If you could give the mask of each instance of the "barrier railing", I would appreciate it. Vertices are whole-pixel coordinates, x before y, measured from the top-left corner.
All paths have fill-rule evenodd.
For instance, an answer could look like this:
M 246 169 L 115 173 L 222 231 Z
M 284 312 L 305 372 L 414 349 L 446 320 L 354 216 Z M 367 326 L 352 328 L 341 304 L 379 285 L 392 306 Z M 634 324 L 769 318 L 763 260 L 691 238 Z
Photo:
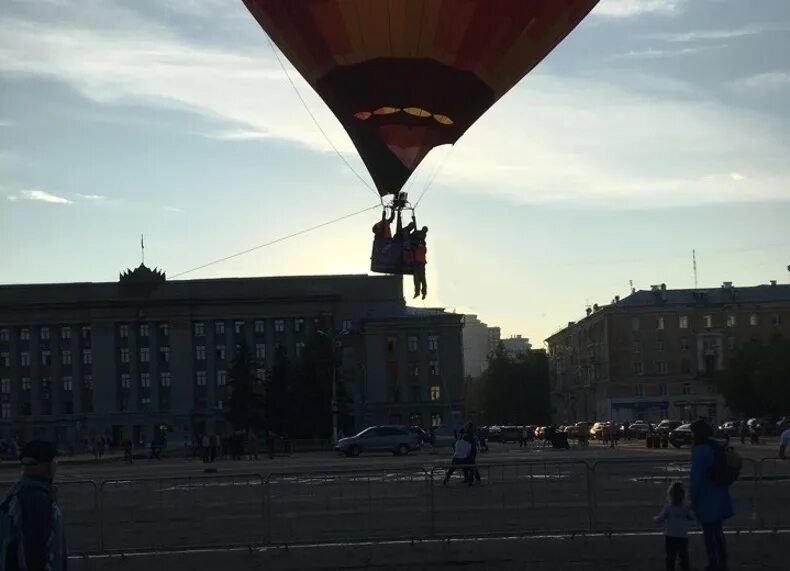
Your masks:
M 555 460 L 493 463 L 484 461 L 475 466 L 483 482 L 469 490 L 462 480 L 464 467 L 458 467 L 448 486 L 443 485 L 448 465 L 415 468 L 284 472 L 156 478 L 63 481 L 58 483 L 58 500 L 66 520 L 69 550 L 74 553 L 104 553 L 183 548 L 434 538 L 562 532 L 566 533 L 643 531 L 657 529 L 651 518 L 660 510 L 669 481 L 688 479 L 691 464 L 686 460 L 649 459 Z M 730 487 L 737 515 L 726 523 L 730 529 L 790 529 L 790 461 L 767 458 L 760 461 L 745 459 L 739 480 Z M 0 495 L 14 483 L 0 482 Z

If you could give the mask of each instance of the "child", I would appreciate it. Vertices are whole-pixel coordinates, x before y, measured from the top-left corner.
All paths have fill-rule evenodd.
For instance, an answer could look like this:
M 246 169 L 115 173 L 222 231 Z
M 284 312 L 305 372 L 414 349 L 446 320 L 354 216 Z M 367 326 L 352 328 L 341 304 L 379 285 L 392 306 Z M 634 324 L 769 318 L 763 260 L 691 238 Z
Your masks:
M 690 571 L 688 544 L 688 532 L 689 522 L 694 520 L 689 508 L 684 504 L 685 492 L 682 482 L 675 482 L 670 485 L 667 494 L 668 503 L 664 506 L 660 514 L 653 519 L 656 523 L 664 523 L 666 558 L 666 570 L 674 571 L 676 555 L 680 560 L 681 571 Z

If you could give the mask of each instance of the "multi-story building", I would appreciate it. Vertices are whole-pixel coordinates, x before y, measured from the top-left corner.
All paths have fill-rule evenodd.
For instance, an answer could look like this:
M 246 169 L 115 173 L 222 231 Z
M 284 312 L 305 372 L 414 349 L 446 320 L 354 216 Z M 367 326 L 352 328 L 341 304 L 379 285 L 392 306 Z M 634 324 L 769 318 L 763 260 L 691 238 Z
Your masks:
M 551 368 L 552 398 L 558 422 L 578 420 L 605 420 L 626 421 L 638 419 L 655 420 L 664 418 L 693 419 L 703 416 L 720 421 L 728 412 L 714 382 L 715 373 L 723 369 L 742 344 L 755 338 L 768 342 L 775 333 L 790 337 L 790 286 L 772 282 L 768 285 L 737 287 L 726 281 L 721 288 L 668 290 L 665 285 L 654 286 L 648 291 L 637 291 L 622 299 L 616 297 L 610 305 L 589 307 L 584 318 L 567 326 L 547 339 Z
M 499 328 L 492 328 L 478 319 L 477 315 L 466 315 L 464 321 L 463 337 L 464 353 L 464 373 L 465 377 L 476 377 L 483 373 L 488 367 L 488 357 L 497 346 L 491 342 L 492 330 L 496 330 L 496 337 L 498 343 Z
M 514 357 L 518 355 L 526 355 L 532 348 L 528 338 L 525 338 L 520 335 L 514 335 L 501 341 L 502 345 L 509 356 Z
M 143 266 L 123 274 L 118 282 L 0 286 L 0 437 L 47 438 L 71 445 L 103 433 L 117 442 L 128 437 L 135 442 L 148 441 L 158 428 L 182 434 L 227 431 L 222 414 L 229 398 L 228 375 L 238 345 L 244 341 L 254 358 L 260 379 L 268 373 L 278 345 L 285 348 L 290 359 L 299 359 L 310 336 L 319 329 L 343 330 L 344 356 L 339 376 L 352 400 L 356 425 L 411 422 L 428 427 L 462 414 L 463 396 L 462 316 L 438 310 L 413 309 L 405 306 L 400 276 L 319 276 L 166 281 L 164 274 Z

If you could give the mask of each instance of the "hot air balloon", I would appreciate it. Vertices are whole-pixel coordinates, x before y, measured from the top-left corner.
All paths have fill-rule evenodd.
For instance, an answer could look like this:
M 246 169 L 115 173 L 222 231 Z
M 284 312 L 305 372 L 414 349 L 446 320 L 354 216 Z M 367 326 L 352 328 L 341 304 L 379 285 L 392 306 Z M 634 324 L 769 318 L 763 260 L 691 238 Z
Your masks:
M 350 136 L 382 197 L 395 195 L 394 207 L 400 211 L 407 199 L 399 194 L 406 181 L 433 147 L 455 143 L 477 119 L 543 59 L 586 17 L 599 0 L 243 0 L 250 12 L 281 51 L 330 108 Z

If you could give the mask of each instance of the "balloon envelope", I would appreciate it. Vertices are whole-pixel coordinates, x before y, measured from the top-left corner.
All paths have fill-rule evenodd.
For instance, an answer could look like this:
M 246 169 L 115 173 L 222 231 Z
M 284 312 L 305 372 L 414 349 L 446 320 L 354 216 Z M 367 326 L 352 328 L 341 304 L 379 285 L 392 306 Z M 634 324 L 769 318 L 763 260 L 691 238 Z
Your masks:
M 454 143 L 480 116 L 553 50 L 595 6 L 599 0 L 243 0 L 254 17 L 295 67 L 323 99 L 348 132 L 382 196 L 397 193 L 430 150 L 436 146 Z

